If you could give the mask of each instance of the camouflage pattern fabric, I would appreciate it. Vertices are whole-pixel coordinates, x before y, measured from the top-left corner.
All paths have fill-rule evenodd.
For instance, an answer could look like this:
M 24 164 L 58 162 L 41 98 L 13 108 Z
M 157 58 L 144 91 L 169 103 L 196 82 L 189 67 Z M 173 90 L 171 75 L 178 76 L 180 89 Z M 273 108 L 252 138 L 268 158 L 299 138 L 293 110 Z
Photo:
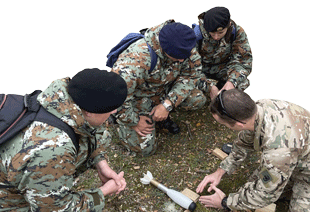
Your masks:
M 230 209 L 236 210 L 262 208 L 274 202 L 276 202 L 285 189 L 292 189 L 292 193 L 290 205 L 290 211 L 309 211 L 310 207 L 310 140 L 309 136 L 310 130 L 310 113 L 299 106 L 288 102 L 276 100 L 261 100 L 257 102 L 258 111 L 255 123 L 255 131 L 241 131 L 237 140 L 233 143 L 232 151 L 226 159 L 219 166 L 230 174 L 240 165 L 251 151 L 262 151 L 260 165 L 245 185 L 236 193 L 229 194 L 227 204 Z
M 232 44 L 230 41 L 226 42 L 225 37 L 218 41 L 214 40 L 209 33 L 205 30 L 204 25 L 203 27 L 204 22 L 203 18 L 205 13 L 201 13 L 198 17 L 200 28 L 203 38 L 200 50 L 199 48 L 199 53 L 202 59 L 202 72 L 205 76 L 201 76 L 201 80 L 197 84 L 200 89 L 208 93 L 210 91 L 210 87 L 215 84 L 214 80 L 217 81 L 221 80 L 224 81 L 229 81 L 233 83 L 235 87 L 241 90 L 245 90 L 250 84 L 248 77 L 252 70 L 252 54 L 250 46 L 248 40 L 247 36 L 244 30 L 241 26 L 237 25 L 231 19 L 231 24 L 234 24 L 236 27 L 236 39 Z
M 128 92 L 127 98 L 123 106 L 118 109 L 117 117 L 120 125 L 119 131 L 120 137 L 124 145 L 133 151 L 141 153 L 146 156 L 154 153 L 156 148 L 155 137 L 155 132 L 147 137 L 141 137 L 131 128 L 139 123 L 139 116 L 149 114 L 154 106 L 160 104 L 161 100 L 168 99 L 172 102 L 174 107 L 183 107 L 188 110 L 193 110 L 201 107 L 206 103 L 206 98 L 201 91 L 194 88 L 197 82 L 201 73 L 201 59 L 195 47 L 191 52 L 191 56 L 183 62 L 174 62 L 168 58 L 161 48 L 159 42 L 158 35 L 163 26 L 175 20 L 169 20 L 164 23 L 147 30 L 145 34 L 145 38 L 139 40 L 132 44 L 121 54 L 113 66 L 112 71 L 119 74 L 127 82 Z M 151 57 L 146 42 L 149 44 L 158 56 L 157 63 L 153 71 L 148 74 L 151 64 Z
M 73 101 L 67 92 L 67 85 L 70 79 L 66 78 L 54 81 L 47 89 L 38 96 L 38 100 L 42 106 L 72 127 L 79 136 L 80 151 L 77 152 L 73 143 L 67 134 L 59 129 L 41 122 L 36 121 L 11 140 L 0 146 L 0 211 L 101 211 L 104 207 L 104 198 L 103 194 L 99 188 L 95 189 L 83 190 L 75 193 L 70 189 L 74 186 L 75 176 L 105 159 L 106 147 L 112 138 L 109 133 L 104 127 L 96 128 L 92 127 L 84 119 L 81 110 Z M 89 150 L 91 154 L 89 160 L 87 157 Z

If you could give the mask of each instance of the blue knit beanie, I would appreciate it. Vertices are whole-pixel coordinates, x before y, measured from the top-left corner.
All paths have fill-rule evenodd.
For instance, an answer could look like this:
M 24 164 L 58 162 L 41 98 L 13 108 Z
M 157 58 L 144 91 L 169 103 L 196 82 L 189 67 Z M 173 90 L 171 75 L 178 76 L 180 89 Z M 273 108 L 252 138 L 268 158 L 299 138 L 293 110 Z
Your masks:
M 175 22 L 171 23 L 169 23 L 162 28 L 159 34 L 159 41 L 162 48 L 164 52 L 165 52 L 170 56 L 176 59 L 184 59 L 188 58 L 191 54 L 191 50 L 195 47 L 196 43 L 196 37 L 194 31 L 189 27 L 183 24 Z

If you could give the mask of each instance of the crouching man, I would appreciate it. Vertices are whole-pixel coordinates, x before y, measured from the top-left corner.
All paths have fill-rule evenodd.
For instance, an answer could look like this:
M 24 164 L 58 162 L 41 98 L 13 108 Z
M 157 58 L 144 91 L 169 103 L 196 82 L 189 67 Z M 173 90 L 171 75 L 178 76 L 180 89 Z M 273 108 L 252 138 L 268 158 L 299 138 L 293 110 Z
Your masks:
M 309 211 L 310 205 L 310 150 L 309 146 L 310 140 L 310 113 L 301 107 L 285 101 L 273 100 L 259 100 L 256 104 L 245 92 L 235 89 L 221 91 L 217 97 L 212 101 L 210 106 L 213 117 L 220 123 L 231 129 L 240 131 L 238 138 L 233 144 L 232 151 L 227 158 L 221 162 L 220 167 L 212 174 L 206 176 L 196 189 L 196 193 L 201 193 L 209 182 L 210 184 L 208 191 L 214 190 L 215 194 L 200 197 L 200 202 L 207 207 L 222 208 L 234 210 L 240 210 L 262 208 L 277 201 L 285 198 L 290 200 L 290 211 Z M 248 181 L 236 193 L 231 193 L 227 196 L 219 189 L 216 187 L 225 173 L 230 174 L 242 163 L 249 153 L 254 150 L 262 152 L 260 161 L 260 165 Z
M 44 91 L 38 95 L 37 100 L 48 112 L 54 115 L 73 128 L 78 137 L 78 149 L 74 144 L 66 132 L 42 122 L 35 121 L 13 138 L 0 146 L 0 211 L 102 211 L 106 195 L 122 192 L 126 186 L 123 172 L 117 173 L 111 169 L 105 159 L 106 147 L 112 137 L 102 125 L 105 121 L 118 107 L 122 105 L 127 95 L 127 86 L 124 80 L 117 74 L 97 69 L 85 69 L 75 75 L 72 79 L 68 78 L 56 80 Z M 83 171 L 95 166 L 103 185 L 98 188 L 74 192 L 72 189 L 76 176 Z

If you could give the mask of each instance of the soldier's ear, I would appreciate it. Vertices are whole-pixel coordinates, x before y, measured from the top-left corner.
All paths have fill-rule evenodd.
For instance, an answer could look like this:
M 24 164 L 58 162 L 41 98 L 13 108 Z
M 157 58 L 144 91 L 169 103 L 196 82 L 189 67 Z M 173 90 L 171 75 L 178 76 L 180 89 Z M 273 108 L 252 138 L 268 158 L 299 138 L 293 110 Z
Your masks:
M 237 127 L 240 129 L 241 129 L 245 128 L 245 124 L 244 124 L 240 122 L 236 122 L 235 125 Z
M 92 113 L 86 111 L 82 109 L 82 113 L 85 118 L 87 118 L 92 117 Z

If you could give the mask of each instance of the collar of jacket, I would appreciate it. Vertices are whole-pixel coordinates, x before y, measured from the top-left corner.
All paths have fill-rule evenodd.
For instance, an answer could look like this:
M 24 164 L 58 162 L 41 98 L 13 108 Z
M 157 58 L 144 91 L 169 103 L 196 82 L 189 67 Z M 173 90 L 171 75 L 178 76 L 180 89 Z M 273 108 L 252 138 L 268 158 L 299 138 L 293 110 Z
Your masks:
M 257 106 L 257 113 L 254 126 L 254 133 L 255 131 L 254 140 L 254 149 L 259 152 L 262 145 L 261 141 L 262 133 L 263 133 L 262 131 L 264 115 L 264 111 L 263 107 L 258 104 L 256 104 Z
M 76 133 L 83 136 L 92 137 L 97 131 L 101 131 L 101 127 L 93 127 L 85 120 L 81 110 L 78 105 L 77 106 L 69 95 L 67 91 L 68 84 L 71 78 L 67 77 L 62 79 L 53 81 L 48 88 L 39 95 L 37 99 L 40 103 L 46 110 L 54 115 L 59 118 L 73 128 Z
M 164 59 L 166 57 L 160 45 L 159 39 L 159 35 L 160 31 L 163 27 L 169 23 L 171 23 L 176 22 L 172 19 L 170 19 L 163 23 L 154 27 L 149 28 L 146 32 L 145 35 L 145 39 L 147 43 L 148 43 L 158 56 L 160 59 Z

